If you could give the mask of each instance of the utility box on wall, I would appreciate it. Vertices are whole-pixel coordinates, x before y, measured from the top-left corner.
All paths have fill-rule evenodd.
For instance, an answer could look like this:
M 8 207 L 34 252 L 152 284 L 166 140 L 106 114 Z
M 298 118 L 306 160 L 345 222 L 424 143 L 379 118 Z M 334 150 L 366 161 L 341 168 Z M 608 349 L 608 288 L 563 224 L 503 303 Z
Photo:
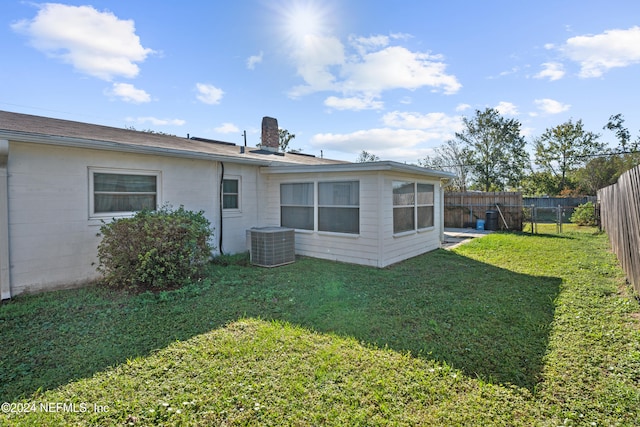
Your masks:
M 287 264 L 295 262 L 295 230 L 290 228 L 280 227 L 262 227 L 260 228 L 252 228 L 249 230 L 250 246 L 250 260 L 253 265 L 265 267 L 273 267 Z

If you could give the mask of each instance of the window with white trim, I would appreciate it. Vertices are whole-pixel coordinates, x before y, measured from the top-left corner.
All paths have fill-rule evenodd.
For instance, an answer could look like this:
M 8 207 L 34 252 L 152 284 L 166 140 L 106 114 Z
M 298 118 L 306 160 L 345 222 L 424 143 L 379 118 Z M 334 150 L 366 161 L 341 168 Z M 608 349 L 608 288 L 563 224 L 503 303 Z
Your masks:
M 355 234 L 359 234 L 359 181 L 347 181 L 345 182 L 318 182 L 318 230 L 331 232 Z
M 434 184 L 429 184 L 401 181 L 393 181 L 393 233 L 399 233 L 427 228 L 434 226 Z
M 223 209 L 234 210 L 238 210 L 240 207 L 240 183 L 239 179 L 223 179 L 222 187 L 223 197 Z
M 124 171 L 120 170 L 89 168 L 90 199 L 90 217 L 106 217 L 116 215 L 125 215 L 146 209 L 154 210 L 158 208 L 159 198 L 159 182 L 160 172 L 154 171 Z
M 281 183 L 280 188 L 281 226 L 305 230 L 314 230 L 314 183 Z
M 435 226 L 434 225 L 434 185 L 432 184 L 416 183 L 417 197 L 416 196 L 417 219 L 417 228 L 421 229 Z
M 414 182 L 393 181 L 393 233 L 399 233 L 407 231 L 411 231 L 415 229 L 415 218 L 414 211 L 415 199 Z
M 353 234 L 359 234 L 360 230 L 359 187 L 359 181 L 325 181 L 316 183 L 281 183 L 280 190 L 281 226 L 304 230 Z M 317 198 L 315 192 L 317 187 Z

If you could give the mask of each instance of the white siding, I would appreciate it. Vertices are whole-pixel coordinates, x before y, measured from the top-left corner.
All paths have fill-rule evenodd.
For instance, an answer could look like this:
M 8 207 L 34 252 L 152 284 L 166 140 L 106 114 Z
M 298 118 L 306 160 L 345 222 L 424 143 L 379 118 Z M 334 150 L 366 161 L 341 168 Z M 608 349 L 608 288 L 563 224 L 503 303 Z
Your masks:
M 161 172 L 161 204 L 170 204 L 175 207 L 182 205 L 187 209 L 196 211 L 203 210 L 213 225 L 217 224 L 217 187 L 216 164 L 212 162 L 155 156 L 138 155 L 86 149 L 58 147 L 36 144 L 10 142 L 8 172 L 10 257 L 11 267 L 12 295 L 28 291 L 75 286 L 97 278 L 97 248 L 101 221 L 89 218 L 89 194 L 88 167 L 114 168 L 132 170 L 152 170 Z
M 378 176 L 375 171 L 363 174 L 345 173 L 319 174 L 304 174 L 266 175 L 268 191 L 262 226 L 280 225 L 280 184 L 298 182 L 352 181 L 359 180 L 360 202 L 360 233 L 356 235 L 310 231 L 297 231 L 295 236 L 296 242 L 296 254 L 343 262 L 375 266 L 379 266 L 379 250 L 378 231 L 379 227 L 378 208 Z
M 222 252 L 228 254 L 243 252 L 247 251 L 246 236 L 246 230 L 260 225 L 258 213 L 261 205 L 260 201 L 262 196 L 260 191 L 261 185 L 259 179 L 262 179 L 258 171 L 258 167 L 228 163 L 224 163 L 224 173 L 225 179 L 238 179 L 240 188 L 239 202 L 240 208 L 237 210 L 223 210 L 222 231 L 223 237 Z M 220 231 L 220 223 L 215 223 L 216 230 Z M 215 194 L 219 201 L 219 188 L 218 187 Z M 219 240 L 217 239 L 215 244 L 219 251 Z

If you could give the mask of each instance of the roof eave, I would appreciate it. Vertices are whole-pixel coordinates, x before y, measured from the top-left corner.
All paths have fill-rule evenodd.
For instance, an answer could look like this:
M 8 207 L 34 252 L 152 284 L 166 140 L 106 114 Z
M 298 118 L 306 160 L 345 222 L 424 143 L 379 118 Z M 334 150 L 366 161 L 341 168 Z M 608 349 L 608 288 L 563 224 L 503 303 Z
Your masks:
M 430 169 L 418 166 L 405 164 L 391 161 L 376 161 L 378 162 L 355 163 L 320 165 L 273 165 L 261 168 L 261 173 L 270 174 L 314 173 L 315 172 L 325 173 L 334 172 L 364 172 L 387 171 L 417 174 L 425 176 L 435 177 L 441 179 L 450 179 L 455 177 L 455 174 L 448 172 Z
M 259 166 L 268 166 L 273 162 L 253 159 L 192 151 L 150 146 L 137 145 L 118 142 L 48 135 L 38 134 L 16 131 L 0 130 L 0 139 L 12 141 L 42 144 L 78 148 L 93 149 L 139 154 L 156 155 L 214 161 L 220 161 Z

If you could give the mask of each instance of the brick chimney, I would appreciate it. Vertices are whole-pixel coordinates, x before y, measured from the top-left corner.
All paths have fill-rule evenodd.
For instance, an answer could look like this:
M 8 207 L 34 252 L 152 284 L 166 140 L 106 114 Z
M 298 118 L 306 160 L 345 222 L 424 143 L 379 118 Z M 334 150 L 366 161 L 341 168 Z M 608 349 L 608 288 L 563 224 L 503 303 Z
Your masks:
M 269 117 L 263 117 L 262 122 L 262 129 L 261 148 L 267 150 L 277 152 L 279 149 L 279 135 L 278 124 L 277 119 Z

